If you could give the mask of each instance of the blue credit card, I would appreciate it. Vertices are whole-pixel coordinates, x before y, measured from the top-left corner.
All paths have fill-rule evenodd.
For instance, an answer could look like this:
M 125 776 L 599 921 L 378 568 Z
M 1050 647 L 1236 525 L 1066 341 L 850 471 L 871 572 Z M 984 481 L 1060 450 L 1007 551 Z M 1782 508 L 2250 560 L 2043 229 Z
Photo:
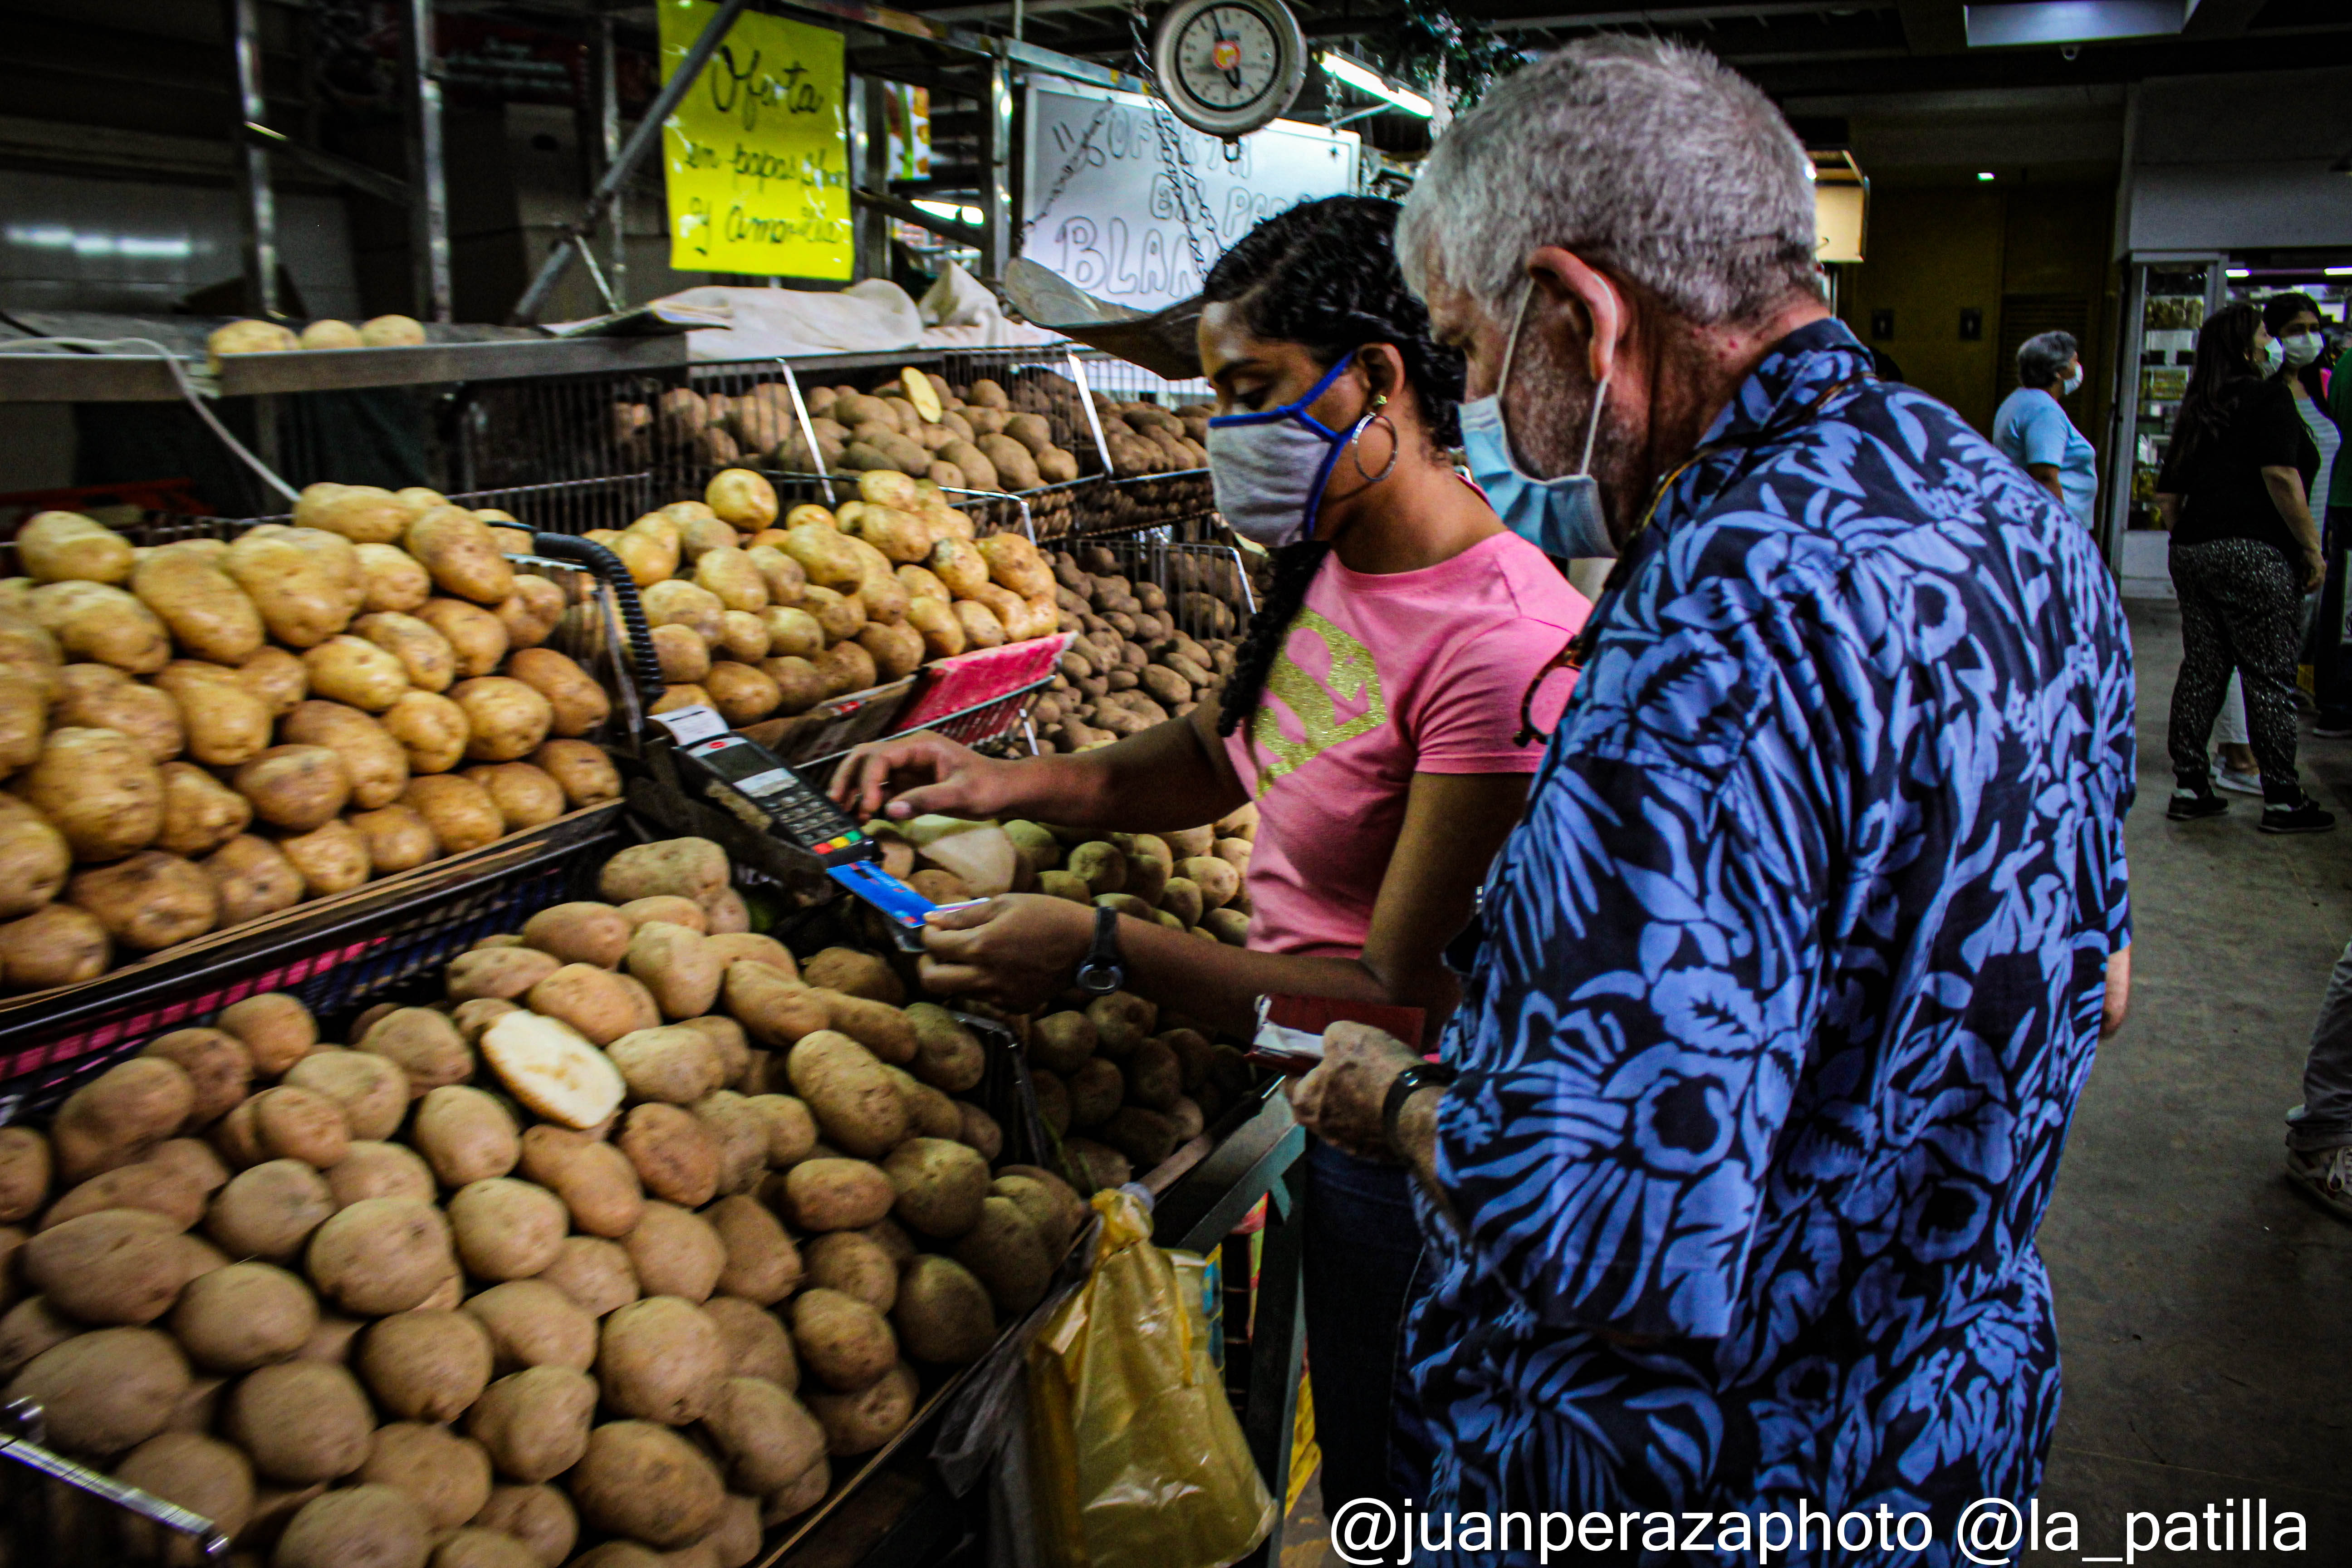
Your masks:
M 860 861 L 828 868 L 827 875 L 862 900 L 874 907 L 898 925 L 908 930 L 920 929 L 928 913 L 938 907 L 908 885 L 884 870 L 877 862 Z

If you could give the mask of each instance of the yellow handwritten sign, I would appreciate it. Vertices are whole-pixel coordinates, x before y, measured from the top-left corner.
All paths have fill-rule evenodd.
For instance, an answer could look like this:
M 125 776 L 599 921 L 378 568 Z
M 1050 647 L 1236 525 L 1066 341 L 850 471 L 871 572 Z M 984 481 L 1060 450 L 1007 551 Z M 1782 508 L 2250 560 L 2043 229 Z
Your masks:
M 845 280 L 853 274 L 843 37 L 837 32 L 746 11 L 664 126 L 663 142 L 674 268 Z M 658 0 L 662 74 L 668 79 L 718 7 L 710 0 Z

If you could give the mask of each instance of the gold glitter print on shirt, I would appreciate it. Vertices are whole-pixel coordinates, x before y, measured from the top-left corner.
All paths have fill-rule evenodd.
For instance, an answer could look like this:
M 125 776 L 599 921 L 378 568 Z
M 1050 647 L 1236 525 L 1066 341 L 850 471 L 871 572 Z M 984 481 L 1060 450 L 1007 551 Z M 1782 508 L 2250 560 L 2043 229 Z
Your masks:
M 1252 723 L 1252 741 L 1272 758 L 1259 769 L 1256 793 L 1262 795 L 1273 784 L 1328 749 L 1374 730 L 1385 722 L 1388 715 L 1376 664 L 1369 649 L 1329 619 L 1302 608 L 1265 684 L 1265 697 Z M 1292 639 L 1304 631 L 1321 641 L 1328 659 L 1328 679 L 1321 680 L 1297 663 L 1291 653 Z M 1286 736 L 1273 705 L 1276 700 L 1290 710 L 1304 734 L 1295 741 Z M 1343 721 L 1339 718 L 1339 704 L 1364 702 L 1364 711 Z

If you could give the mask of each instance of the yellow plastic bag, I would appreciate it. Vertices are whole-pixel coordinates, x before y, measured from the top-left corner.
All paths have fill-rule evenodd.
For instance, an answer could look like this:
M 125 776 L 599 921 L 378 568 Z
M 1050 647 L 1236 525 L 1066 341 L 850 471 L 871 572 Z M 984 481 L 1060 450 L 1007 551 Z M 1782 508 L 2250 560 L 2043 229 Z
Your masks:
M 1211 1359 L 1198 1301 L 1186 1298 L 1169 1257 L 1150 1242 L 1150 1215 L 1134 1193 L 1099 1192 L 1092 1200 L 1105 1225 L 1089 1279 L 1046 1322 L 1027 1351 L 1032 1459 L 1042 1556 L 1055 1568 L 1218 1568 L 1249 1552 L 1274 1527 L 1278 1518 Z

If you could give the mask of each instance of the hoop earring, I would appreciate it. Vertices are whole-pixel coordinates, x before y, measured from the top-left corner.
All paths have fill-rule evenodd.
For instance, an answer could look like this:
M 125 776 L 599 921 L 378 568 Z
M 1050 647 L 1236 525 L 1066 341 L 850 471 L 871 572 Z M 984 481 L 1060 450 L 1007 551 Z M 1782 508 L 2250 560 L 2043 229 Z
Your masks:
M 1392 472 L 1401 455 L 1402 442 L 1393 422 L 1381 412 L 1387 400 L 1385 395 L 1376 395 L 1373 404 L 1351 431 L 1349 445 L 1351 462 L 1368 486 L 1381 482 Z M 1377 474 L 1367 473 L 1361 462 L 1360 441 L 1362 434 L 1376 423 L 1386 428 L 1391 441 L 1391 456 L 1382 469 Z

